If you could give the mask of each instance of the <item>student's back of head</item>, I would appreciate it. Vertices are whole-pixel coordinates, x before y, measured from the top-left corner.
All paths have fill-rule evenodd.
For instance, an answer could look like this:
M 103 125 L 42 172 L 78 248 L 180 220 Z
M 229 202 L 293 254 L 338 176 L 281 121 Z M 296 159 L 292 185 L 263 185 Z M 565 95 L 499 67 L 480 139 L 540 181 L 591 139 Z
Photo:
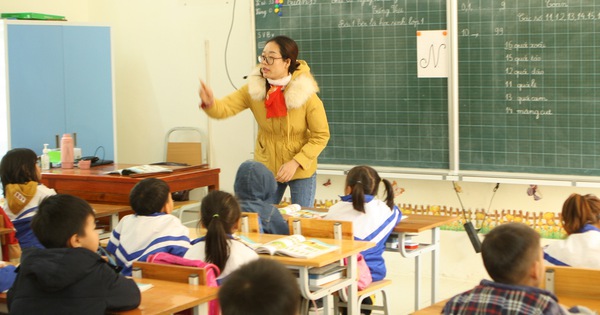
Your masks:
M 240 206 L 234 196 L 224 191 L 211 191 L 202 199 L 201 208 L 201 216 L 199 224 L 205 227 L 207 231 L 205 238 L 205 261 L 216 265 L 220 270 L 224 270 L 230 255 L 229 245 L 230 235 L 234 233 L 237 228 L 241 214 Z
M 299 310 L 300 294 L 297 282 L 295 278 L 288 269 L 281 264 L 275 261 L 267 259 L 260 259 L 244 265 L 240 268 L 228 276 L 219 290 L 219 300 L 223 315 L 297 315 Z
M 482 256 L 484 265 L 488 273 L 493 280 L 500 283 L 515 285 L 521 285 L 538 286 L 540 282 L 534 283 L 541 280 L 541 273 L 543 273 L 543 265 L 539 234 L 527 225 L 519 223 L 507 223 L 498 226 L 491 230 L 486 236 L 482 244 Z M 535 272 L 539 273 L 539 279 L 534 279 L 530 278 L 531 272 Z
M 569 196 L 563 204 L 562 213 L 561 212 L 563 226 L 568 235 L 569 234 L 580 233 L 586 224 L 592 224 L 598 226 L 600 222 L 600 199 L 593 194 L 582 195 L 574 193 Z
M 394 206 L 394 200 L 393 187 L 389 181 L 380 177 L 376 170 L 369 166 L 363 165 L 354 167 L 348 172 L 346 179 L 346 194 L 349 192 L 352 196 L 352 201 L 354 209 L 364 213 L 365 195 L 369 195 L 376 196 L 378 193 L 380 183 L 383 182 L 386 192 L 386 197 L 385 202 L 391 210 Z
M 84 200 L 75 196 L 63 194 L 58 194 L 46 198 L 40 203 L 37 213 L 32 220 L 31 226 L 34 233 L 42 245 L 48 248 L 59 248 L 74 247 L 71 242 L 76 240 L 72 238 L 90 238 L 90 247 L 82 246 L 96 252 L 98 245 L 98 234 L 93 230 L 94 220 L 94 212 L 90 205 Z
M 37 156 L 34 151 L 26 148 L 14 148 L 16 149 L 9 150 L 2 158 L 0 162 L 0 179 L 2 183 L 3 193 L 5 197 L 7 192 L 6 186 L 10 184 L 25 184 L 28 182 L 33 181 L 38 182 L 40 179 L 39 171 L 36 166 L 37 164 Z
M 136 214 L 141 215 L 149 215 L 161 212 L 164 207 L 171 201 L 170 189 L 167 183 L 160 179 L 154 178 L 146 178 L 137 183 L 132 189 L 129 196 L 130 205 Z

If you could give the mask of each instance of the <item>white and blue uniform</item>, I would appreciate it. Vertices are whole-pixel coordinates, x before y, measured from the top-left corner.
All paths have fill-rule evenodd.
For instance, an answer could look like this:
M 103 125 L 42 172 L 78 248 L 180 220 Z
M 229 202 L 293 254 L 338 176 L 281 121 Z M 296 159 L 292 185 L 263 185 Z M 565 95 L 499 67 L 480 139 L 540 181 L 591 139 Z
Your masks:
M 243 265 L 252 261 L 259 259 L 258 254 L 253 250 L 237 240 L 230 239 L 229 243 L 229 257 L 225 266 L 217 278 L 219 282 Z M 205 250 L 205 236 L 192 241 L 193 246 L 188 251 L 183 258 L 189 259 L 205 261 L 206 257 Z
M 15 214 L 10 208 L 10 202 L 9 198 L 17 198 L 13 196 L 7 196 L 6 202 L 3 206 L 5 212 L 12 222 L 16 231 L 15 235 L 21 248 L 24 249 L 32 247 L 40 248 L 44 248 L 44 246 L 40 244 L 37 238 L 34 234 L 31 228 L 31 222 L 38 209 L 39 203 L 45 198 L 56 194 L 55 190 L 47 187 L 42 184 L 37 184 L 35 187 L 35 194 L 19 212 Z
M 582 268 L 600 269 L 600 230 L 595 226 L 587 223 L 581 230 L 568 236 L 565 240 L 558 241 L 549 245 L 544 248 L 544 257 L 545 263 L 549 265 L 568 266 Z
M 131 269 L 133 261 L 145 261 L 148 255 L 160 252 L 164 252 L 183 257 L 190 247 L 189 229 L 183 225 L 179 219 L 172 215 L 164 213 L 155 213 L 151 215 L 139 215 L 135 214 L 126 216 L 122 219 L 112 233 L 106 250 L 117 258 L 117 264 L 123 268 L 122 273 L 125 275 L 131 275 Z
M 365 214 L 354 209 L 352 203 L 351 195 L 341 197 L 341 201 L 331 207 L 324 219 L 333 220 L 349 221 L 353 222 L 354 239 L 362 241 L 368 241 L 376 243 L 376 246 L 362 252 L 362 254 L 370 270 L 373 281 L 378 281 L 384 279 L 386 275 L 386 269 L 385 262 L 382 255 L 385 249 L 385 242 L 401 218 L 402 215 L 397 206 L 391 209 L 383 202 L 370 195 L 365 195 Z

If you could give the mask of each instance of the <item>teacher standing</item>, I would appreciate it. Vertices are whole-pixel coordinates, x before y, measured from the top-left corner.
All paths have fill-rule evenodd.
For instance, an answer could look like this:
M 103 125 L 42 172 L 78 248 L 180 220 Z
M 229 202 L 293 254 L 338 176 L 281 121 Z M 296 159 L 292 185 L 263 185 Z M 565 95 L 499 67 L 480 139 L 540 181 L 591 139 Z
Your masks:
M 274 175 L 278 183 L 277 193 L 272 201 L 275 205 L 280 202 L 287 187 L 290 186 L 291 202 L 306 207 L 313 207 L 316 189 L 316 179 L 317 157 L 326 146 L 330 136 L 328 123 L 323 104 L 317 94 L 319 90 L 317 83 L 311 74 L 308 64 L 304 61 L 298 59 L 298 47 L 295 41 L 285 36 L 278 36 L 267 41 L 262 53 L 258 58 L 259 64 L 248 77 L 248 83 L 238 90 L 222 99 L 215 100 L 211 89 L 202 81 L 200 90 L 201 106 L 208 116 L 219 119 L 227 118 L 249 108 L 253 113 L 258 125 L 258 133 L 255 146 L 254 158 L 265 165 Z

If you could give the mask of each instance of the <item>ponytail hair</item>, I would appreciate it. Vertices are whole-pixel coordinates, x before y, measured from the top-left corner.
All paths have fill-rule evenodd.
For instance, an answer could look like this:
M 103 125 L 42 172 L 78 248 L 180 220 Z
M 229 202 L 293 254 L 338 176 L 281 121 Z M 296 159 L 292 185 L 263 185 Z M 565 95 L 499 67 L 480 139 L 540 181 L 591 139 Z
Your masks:
M 349 171 L 346 180 L 346 186 L 350 187 L 352 191 L 351 194 L 354 209 L 360 212 L 365 213 L 364 203 L 365 205 L 365 195 L 370 195 L 377 196 L 379 185 L 382 181 L 376 170 L 369 166 L 363 165 L 361 166 L 356 166 Z M 394 206 L 394 201 L 393 188 L 389 181 L 384 179 L 383 181 L 386 191 L 386 203 L 392 210 Z
M 210 191 L 203 199 L 201 205 L 201 217 L 200 224 L 204 226 L 207 230 L 205 238 L 205 262 L 209 262 L 217 266 L 220 270 L 224 269 L 229 258 L 230 254 L 229 240 L 234 228 L 241 216 L 241 212 L 239 204 L 234 196 L 226 192 L 220 191 Z
M 386 179 L 382 179 L 382 181 L 384 184 L 386 195 L 385 201 L 389 208 L 393 210 L 393 209 L 395 205 L 394 200 L 394 196 L 393 187 L 391 183 Z
M 583 196 L 579 194 L 572 193 L 563 204 L 562 213 L 562 225 L 568 235 L 579 232 L 586 224 L 596 224 L 599 222 L 600 210 L 600 199 L 594 195 L 588 194 Z

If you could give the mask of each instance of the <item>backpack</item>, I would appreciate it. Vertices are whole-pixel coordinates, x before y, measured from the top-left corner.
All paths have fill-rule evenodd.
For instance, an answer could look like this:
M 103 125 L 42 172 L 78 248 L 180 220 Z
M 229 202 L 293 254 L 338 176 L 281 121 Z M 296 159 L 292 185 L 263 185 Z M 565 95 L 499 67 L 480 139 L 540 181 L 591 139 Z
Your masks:
M 217 278 L 220 274 L 220 270 L 216 265 L 199 260 L 188 259 L 165 252 L 159 252 L 148 256 L 146 262 L 152 263 L 178 265 L 185 266 L 202 268 L 206 270 L 206 285 L 210 287 L 218 287 Z M 209 302 L 209 308 L 208 315 L 220 315 L 220 308 L 218 300 L 213 300 Z

